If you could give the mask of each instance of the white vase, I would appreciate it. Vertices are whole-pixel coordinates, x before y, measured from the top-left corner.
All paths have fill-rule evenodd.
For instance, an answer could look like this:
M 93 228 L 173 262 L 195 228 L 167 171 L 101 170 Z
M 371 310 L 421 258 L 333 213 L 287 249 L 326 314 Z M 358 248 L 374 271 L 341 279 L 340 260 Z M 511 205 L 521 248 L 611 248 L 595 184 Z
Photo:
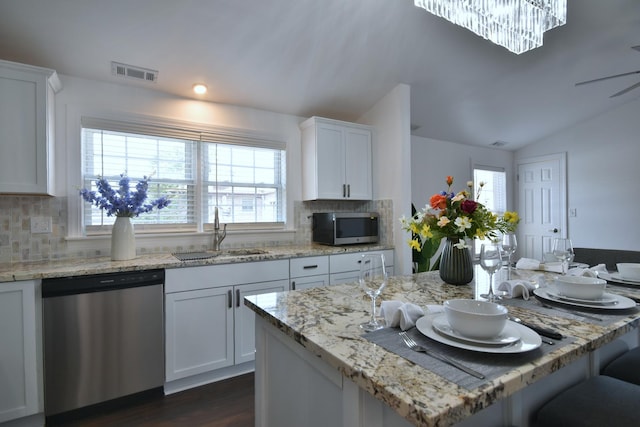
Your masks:
M 136 248 L 134 228 L 130 217 L 117 217 L 112 229 L 111 248 L 111 259 L 115 261 L 127 260 L 134 259 L 136 255 Z

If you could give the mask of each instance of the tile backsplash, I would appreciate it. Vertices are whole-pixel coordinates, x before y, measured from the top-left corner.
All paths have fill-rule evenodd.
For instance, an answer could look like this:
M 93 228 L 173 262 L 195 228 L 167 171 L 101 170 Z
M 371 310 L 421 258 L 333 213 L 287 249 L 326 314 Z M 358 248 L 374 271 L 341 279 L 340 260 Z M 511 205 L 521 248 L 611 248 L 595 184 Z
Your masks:
M 89 250 L 70 251 L 67 242 L 67 197 L 27 196 L 0 196 L 0 263 L 50 261 L 71 258 L 85 258 L 110 255 L 93 249 Z M 295 244 L 311 244 L 311 216 L 313 212 L 366 212 L 371 211 L 380 213 L 380 243 L 391 244 L 393 240 L 393 205 L 391 200 L 377 200 L 375 201 L 328 201 L 294 202 L 294 210 Z M 168 238 L 162 246 L 139 248 L 139 253 L 156 253 L 182 250 L 182 246 L 172 247 Z M 50 218 L 50 232 L 36 233 L 31 232 L 33 219 L 43 219 L 47 224 Z M 291 239 L 281 241 L 271 242 L 269 244 L 291 244 Z

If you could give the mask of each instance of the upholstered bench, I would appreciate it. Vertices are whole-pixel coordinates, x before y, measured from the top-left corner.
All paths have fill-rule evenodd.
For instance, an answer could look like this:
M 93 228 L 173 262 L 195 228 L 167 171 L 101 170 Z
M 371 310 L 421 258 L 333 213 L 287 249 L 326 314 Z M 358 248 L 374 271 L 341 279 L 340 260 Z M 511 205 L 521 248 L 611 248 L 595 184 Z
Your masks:
M 601 375 L 586 380 L 562 392 L 544 405 L 538 412 L 535 425 L 539 427 L 565 427 L 640 426 L 640 386 L 635 384 L 607 376 Z
M 609 271 L 616 271 L 617 269 L 616 263 L 640 262 L 640 251 L 606 249 L 584 248 L 574 248 L 574 261 L 584 263 L 593 266 L 599 264 L 604 263 Z
M 628 351 L 615 359 L 602 370 L 602 374 L 607 376 L 612 377 L 631 383 L 635 384 L 640 386 L 640 346 Z

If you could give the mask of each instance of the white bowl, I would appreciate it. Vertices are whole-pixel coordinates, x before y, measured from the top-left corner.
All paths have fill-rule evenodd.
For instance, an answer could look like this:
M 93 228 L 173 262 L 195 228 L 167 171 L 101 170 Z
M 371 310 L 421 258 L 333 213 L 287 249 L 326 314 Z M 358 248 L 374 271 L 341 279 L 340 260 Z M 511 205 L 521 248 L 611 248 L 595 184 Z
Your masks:
M 618 272 L 620 276 L 624 279 L 636 281 L 640 281 L 640 263 L 617 263 Z
M 591 277 L 577 276 L 570 276 L 566 275 L 557 277 L 555 281 L 556 288 L 561 295 L 572 298 L 587 300 L 596 300 L 602 298 L 607 281 Z
M 495 337 L 501 333 L 505 327 L 508 316 L 508 311 L 504 306 L 494 303 L 468 299 L 445 300 L 444 307 L 445 314 L 450 327 L 465 337 L 480 339 L 486 339 Z

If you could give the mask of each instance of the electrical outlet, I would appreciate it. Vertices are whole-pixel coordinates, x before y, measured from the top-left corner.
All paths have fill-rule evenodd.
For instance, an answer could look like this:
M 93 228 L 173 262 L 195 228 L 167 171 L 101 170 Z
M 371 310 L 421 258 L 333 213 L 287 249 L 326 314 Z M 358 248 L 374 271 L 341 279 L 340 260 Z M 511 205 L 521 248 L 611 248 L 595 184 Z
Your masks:
M 31 233 L 37 234 L 40 233 L 50 233 L 52 228 L 52 221 L 50 217 L 31 217 Z
M 570 209 L 569 210 L 569 216 L 572 217 L 577 217 L 577 210 L 576 208 L 572 208 Z

